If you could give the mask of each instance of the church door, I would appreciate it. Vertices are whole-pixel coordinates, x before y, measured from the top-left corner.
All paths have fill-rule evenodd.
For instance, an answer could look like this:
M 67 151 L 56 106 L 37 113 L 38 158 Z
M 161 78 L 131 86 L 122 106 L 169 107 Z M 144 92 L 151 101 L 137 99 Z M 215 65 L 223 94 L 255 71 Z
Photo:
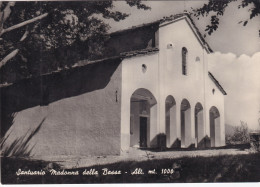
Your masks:
M 140 117 L 140 147 L 147 147 L 147 117 Z

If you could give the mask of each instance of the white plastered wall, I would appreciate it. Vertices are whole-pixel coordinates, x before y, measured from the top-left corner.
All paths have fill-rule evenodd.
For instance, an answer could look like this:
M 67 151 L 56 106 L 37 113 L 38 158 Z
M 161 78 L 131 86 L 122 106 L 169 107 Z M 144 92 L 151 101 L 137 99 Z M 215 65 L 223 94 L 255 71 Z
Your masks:
M 156 136 L 159 131 L 159 127 L 157 124 L 159 123 L 158 118 L 158 59 L 158 52 L 153 54 L 147 54 L 142 56 L 138 56 L 125 59 L 122 62 L 122 84 L 121 107 L 121 150 L 127 150 L 130 145 L 130 100 L 132 95 L 137 89 L 142 88 L 149 90 L 153 95 L 157 101 L 157 105 L 152 107 L 150 113 L 150 132 L 149 136 L 150 140 Z M 147 68 L 146 72 L 142 72 L 142 65 L 145 64 Z M 156 119 L 152 118 L 157 115 Z M 148 144 L 149 147 L 149 141 Z

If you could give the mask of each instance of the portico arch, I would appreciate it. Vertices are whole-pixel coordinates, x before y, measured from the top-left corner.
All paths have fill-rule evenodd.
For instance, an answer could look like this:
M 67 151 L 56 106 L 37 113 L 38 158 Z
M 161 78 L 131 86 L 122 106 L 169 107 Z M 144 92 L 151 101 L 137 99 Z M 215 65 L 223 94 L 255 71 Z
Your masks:
M 209 111 L 210 123 L 210 137 L 211 147 L 213 147 L 221 145 L 221 136 L 220 132 L 221 134 L 220 125 L 220 114 L 218 109 L 214 106 L 212 106 Z
M 176 103 L 174 98 L 172 97 L 174 96 L 168 95 L 165 101 L 165 121 L 166 139 L 166 145 L 168 148 L 173 146 L 175 145 L 173 145 L 176 140 L 173 138 L 178 136 L 176 134 L 177 129 L 176 125 Z
M 202 104 L 198 102 L 195 106 L 194 114 L 195 116 L 195 147 L 200 147 L 203 142 L 200 142 L 203 140 L 204 136 L 204 123 L 203 108 Z
M 144 88 L 138 88 L 132 95 L 130 101 L 130 146 L 133 147 L 153 147 L 157 145 L 156 137 L 157 131 L 157 102 L 153 94 L 148 90 Z
M 191 143 L 190 141 L 191 135 L 191 110 L 189 101 L 187 99 L 183 99 L 181 103 L 181 147 L 189 147 Z

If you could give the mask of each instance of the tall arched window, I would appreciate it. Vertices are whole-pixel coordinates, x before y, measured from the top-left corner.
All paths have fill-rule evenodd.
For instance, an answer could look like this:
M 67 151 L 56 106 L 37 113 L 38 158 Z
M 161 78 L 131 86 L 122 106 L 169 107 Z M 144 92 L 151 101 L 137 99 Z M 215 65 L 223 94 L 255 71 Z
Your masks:
M 183 75 L 187 75 L 187 54 L 188 52 L 186 48 L 184 46 L 182 49 L 182 73 Z

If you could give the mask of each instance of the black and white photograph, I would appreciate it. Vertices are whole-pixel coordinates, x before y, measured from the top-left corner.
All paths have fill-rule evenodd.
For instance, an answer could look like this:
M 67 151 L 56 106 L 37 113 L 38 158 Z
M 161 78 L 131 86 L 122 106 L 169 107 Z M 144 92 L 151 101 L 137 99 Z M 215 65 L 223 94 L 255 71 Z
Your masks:
M 42 1 L 5 1 L 0 1 L 0 112 L 1 184 L 74 184 L 193 183 L 260 183 L 260 0 L 183 0 L 161 1 L 136 0 Z

